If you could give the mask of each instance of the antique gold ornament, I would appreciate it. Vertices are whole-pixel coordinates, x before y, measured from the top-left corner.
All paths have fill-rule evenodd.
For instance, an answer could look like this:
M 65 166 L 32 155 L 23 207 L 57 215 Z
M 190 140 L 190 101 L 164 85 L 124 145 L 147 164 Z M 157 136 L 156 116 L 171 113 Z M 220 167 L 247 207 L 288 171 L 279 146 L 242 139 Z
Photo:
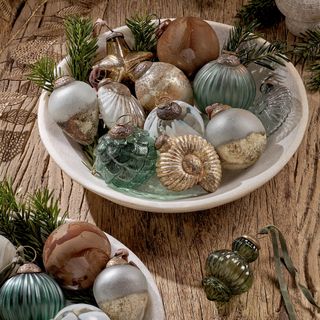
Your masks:
M 160 156 L 157 163 L 157 175 L 163 185 L 170 190 L 175 191 L 181 191 L 189 189 L 198 184 L 209 192 L 214 192 L 218 187 L 220 183 L 222 174 L 220 161 L 214 147 L 204 139 L 198 136 L 188 135 L 172 138 L 161 135 L 156 142 L 156 147 L 160 152 Z

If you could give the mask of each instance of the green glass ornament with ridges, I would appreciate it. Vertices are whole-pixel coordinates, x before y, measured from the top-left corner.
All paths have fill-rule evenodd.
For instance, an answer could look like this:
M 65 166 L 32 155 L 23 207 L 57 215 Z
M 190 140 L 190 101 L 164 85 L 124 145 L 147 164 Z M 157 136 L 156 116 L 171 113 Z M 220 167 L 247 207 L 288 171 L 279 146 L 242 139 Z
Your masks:
M 147 132 L 139 128 L 124 124 L 125 125 L 117 125 L 111 129 L 108 133 L 100 138 L 96 150 L 96 158 L 94 166 L 96 171 L 107 183 L 119 188 L 134 188 L 140 186 L 155 174 L 155 170 L 157 157 L 157 153 L 154 145 L 154 141 Z
M 241 108 L 246 109 L 252 105 L 256 95 L 256 87 L 254 79 L 250 71 L 245 66 L 241 64 L 239 59 L 236 55 L 228 53 L 223 53 L 218 59 L 208 63 L 199 70 L 193 82 L 194 96 L 196 104 L 201 111 L 204 112 L 206 107 L 214 103 L 219 103 L 229 105 L 235 108 Z
M 65 304 L 64 296 L 58 284 L 50 277 L 46 274 L 41 272 L 40 268 L 34 264 L 28 263 L 19 268 L 16 275 L 5 282 L 0 291 L 0 320 L 47 320 L 52 318 L 57 314 L 59 310 L 63 308 Z
M 251 270 L 249 264 L 258 258 L 260 246 L 257 240 L 251 237 L 245 235 L 234 240 L 232 246 L 232 250 L 218 250 L 211 253 L 207 258 L 205 267 L 206 275 L 202 281 L 203 286 L 208 299 L 217 301 L 226 302 L 234 295 L 237 295 L 248 291 L 252 285 L 253 279 L 253 275 Z

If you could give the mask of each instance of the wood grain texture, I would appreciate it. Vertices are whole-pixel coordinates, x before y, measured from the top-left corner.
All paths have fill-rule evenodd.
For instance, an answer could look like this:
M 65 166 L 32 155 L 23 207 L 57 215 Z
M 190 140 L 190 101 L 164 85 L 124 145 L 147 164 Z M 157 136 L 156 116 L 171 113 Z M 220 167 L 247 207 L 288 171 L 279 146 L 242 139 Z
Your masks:
M 36 122 L 12 123 L 0 119 L 1 131 L 27 133 L 27 141 L 22 152 L 10 161 L 0 163 L 0 178 L 10 177 L 22 195 L 42 187 L 50 187 L 59 199 L 63 210 L 68 210 L 72 218 L 93 222 L 125 244 L 135 252 L 153 273 L 163 298 L 167 320 L 215 319 L 246 320 L 287 319 L 275 281 L 271 245 L 267 237 L 261 238 L 261 256 L 253 265 L 256 278 L 252 289 L 246 294 L 236 297 L 228 304 L 218 304 L 207 300 L 201 286 L 204 264 L 207 254 L 215 249 L 230 247 L 233 238 L 245 233 L 254 235 L 262 227 L 268 224 L 276 224 L 286 236 L 293 261 L 301 274 L 301 280 L 307 283 L 318 301 L 320 301 L 320 160 L 320 95 L 308 93 L 310 114 L 309 125 L 302 144 L 294 156 L 280 173 L 264 186 L 240 200 L 211 210 L 182 214 L 153 214 L 128 209 L 112 203 L 84 189 L 61 171 L 49 156 L 40 140 Z M 0 91 L 11 91 L 29 95 L 26 100 L 17 105 L 6 107 L 6 111 L 16 109 L 36 113 L 39 90 L 27 81 L 22 81 L 15 75 L 27 71 L 8 58 L 12 50 L 21 42 L 31 40 L 49 24 L 61 21 L 57 14 L 77 1 L 48 1 L 29 19 L 33 11 L 41 1 L 37 0 L 15 1 L 9 21 L 1 21 L 1 27 L 6 23 L 7 33 L 0 34 L 1 42 L 8 44 L 2 51 L 0 63 Z M 93 19 L 100 17 L 106 20 L 111 27 L 123 25 L 126 18 L 136 12 L 155 13 L 161 17 L 171 17 L 193 15 L 206 19 L 231 24 L 236 11 L 242 4 L 241 0 L 216 1 L 210 0 L 109 0 L 96 2 L 89 14 Z M 290 284 L 290 291 L 299 319 L 320 319 L 320 313 L 308 305 L 300 293 Z M 272 40 L 279 39 L 291 43 L 295 38 L 288 32 L 282 23 L 279 27 L 268 30 L 266 38 Z M 59 45 L 60 39 L 53 49 L 59 53 L 63 53 L 63 46 Z M 297 66 L 300 73 L 305 74 L 303 67 Z

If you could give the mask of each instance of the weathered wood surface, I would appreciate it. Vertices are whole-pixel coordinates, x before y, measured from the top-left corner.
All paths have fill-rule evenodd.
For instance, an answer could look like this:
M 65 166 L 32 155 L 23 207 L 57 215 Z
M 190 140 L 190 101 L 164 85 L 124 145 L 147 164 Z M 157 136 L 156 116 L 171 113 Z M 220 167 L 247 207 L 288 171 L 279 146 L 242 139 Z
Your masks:
M 37 111 L 37 96 L 40 92 L 30 82 L 18 79 L 22 69 L 9 57 L 16 45 L 32 38 L 37 33 L 45 33 L 46 24 L 60 22 L 56 12 L 71 5 L 68 1 L 15 0 L 10 2 L 13 10 L 0 13 L 1 38 L 0 91 L 11 91 L 29 95 L 25 101 L 16 105 L 8 105 L 4 111 L 15 109 L 28 111 L 13 123 L 0 119 L 1 163 L 0 177 L 12 177 L 15 186 L 19 188 L 22 195 L 42 187 L 49 187 L 59 197 L 62 209 L 69 211 L 72 218 L 93 222 L 131 248 L 149 268 L 155 278 L 162 295 L 166 314 L 168 320 L 213 319 L 287 319 L 275 281 L 271 245 L 266 237 L 261 238 L 261 254 L 259 260 L 253 265 L 256 277 L 253 287 L 248 293 L 235 298 L 228 305 L 220 305 L 207 300 L 200 286 L 206 255 L 214 249 L 230 247 L 232 239 L 244 233 L 254 234 L 264 225 L 275 224 L 284 232 L 295 264 L 301 272 L 301 279 L 307 283 L 320 302 L 320 234 L 319 230 L 320 210 L 320 98 L 319 93 L 308 94 L 310 114 L 309 126 L 299 150 L 281 172 L 267 184 L 240 200 L 214 209 L 201 212 L 181 214 L 153 214 L 128 209 L 112 203 L 84 189 L 62 172 L 49 156 L 40 140 L 36 123 L 33 116 Z M 155 13 L 162 17 L 169 17 L 193 15 L 206 19 L 232 24 L 236 11 L 242 4 L 241 0 L 216 1 L 204 0 L 151 0 L 145 1 L 109 0 L 96 2 L 89 14 L 93 18 L 102 17 L 113 27 L 123 25 L 126 18 L 136 11 Z M 297 289 L 290 286 L 290 294 L 295 304 L 299 320 L 320 319 L 320 313 L 308 305 Z M 268 32 L 266 36 L 269 40 L 279 39 L 292 42 L 295 38 L 287 32 L 286 27 L 282 25 Z M 13 148 L 14 137 L 20 141 L 21 150 Z M 40 2 L 45 2 L 30 20 L 32 12 Z M 55 50 L 61 50 L 60 45 L 56 45 Z M 297 67 L 303 76 L 303 68 Z M 58 44 L 63 40 L 58 38 Z

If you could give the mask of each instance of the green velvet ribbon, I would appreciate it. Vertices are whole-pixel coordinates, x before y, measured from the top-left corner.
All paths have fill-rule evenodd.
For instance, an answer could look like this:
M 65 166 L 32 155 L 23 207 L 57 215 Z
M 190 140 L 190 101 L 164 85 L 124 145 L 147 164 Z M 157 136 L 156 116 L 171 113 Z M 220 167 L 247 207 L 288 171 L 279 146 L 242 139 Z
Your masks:
M 270 234 L 274 253 L 274 260 L 275 270 L 280 289 L 281 294 L 290 320 L 296 320 L 296 314 L 292 303 L 289 296 L 287 285 L 285 282 L 282 271 L 282 264 L 284 265 L 294 280 L 296 285 L 301 291 L 307 300 L 314 306 L 320 310 L 320 306 L 316 302 L 310 291 L 306 286 L 302 285 L 299 281 L 299 277 L 297 269 L 295 268 L 291 259 L 289 255 L 288 250 L 285 239 L 282 233 L 276 226 L 272 225 L 268 225 L 260 230 L 258 234 Z

